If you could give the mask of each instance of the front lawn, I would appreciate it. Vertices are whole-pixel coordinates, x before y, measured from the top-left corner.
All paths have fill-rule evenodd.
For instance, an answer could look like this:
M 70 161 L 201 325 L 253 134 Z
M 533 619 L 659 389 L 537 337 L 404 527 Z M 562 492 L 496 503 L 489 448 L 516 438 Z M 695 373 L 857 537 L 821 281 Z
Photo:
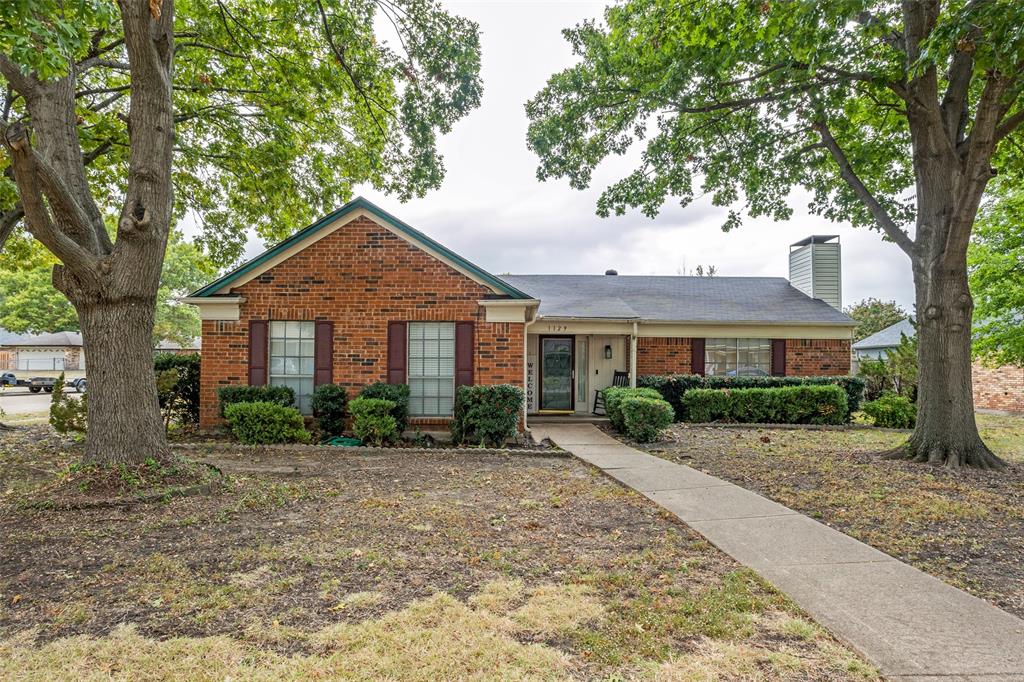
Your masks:
M 906 441 L 907 433 L 869 429 L 834 431 L 794 429 L 722 428 L 673 425 L 661 441 L 641 447 L 670 460 L 683 463 L 755 491 L 828 524 L 1019 616 L 1024 614 L 1024 418 L 977 415 L 984 441 L 1010 465 L 999 472 L 957 471 L 883 459 L 878 455 Z
M 759 579 L 641 497 L 567 457 L 395 452 L 368 455 L 264 450 L 255 455 L 189 451 L 224 471 L 229 477 L 213 494 L 174 498 L 158 503 L 61 511 L 34 503 L 73 458 L 77 447 L 43 427 L 21 427 L 0 437 L 0 679 L 512 679 L 588 679 L 595 678 L 805 680 L 875 679 L 873 670 Z

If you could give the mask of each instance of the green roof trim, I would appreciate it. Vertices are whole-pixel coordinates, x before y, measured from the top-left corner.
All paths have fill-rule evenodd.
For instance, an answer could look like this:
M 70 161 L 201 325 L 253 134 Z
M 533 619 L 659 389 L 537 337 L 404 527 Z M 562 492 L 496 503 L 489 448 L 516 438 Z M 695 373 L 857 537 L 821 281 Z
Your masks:
M 362 197 L 357 197 L 336 210 L 277 244 L 258 256 L 191 294 L 190 297 L 214 297 L 216 292 L 256 269 L 282 252 L 332 223 L 344 214 L 355 210 L 362 209 L 392 225 L 416 243 L 447 258 L 488 286 L 515 299 L 529 300 L 533 298 L 457 254 L 441 244 Z

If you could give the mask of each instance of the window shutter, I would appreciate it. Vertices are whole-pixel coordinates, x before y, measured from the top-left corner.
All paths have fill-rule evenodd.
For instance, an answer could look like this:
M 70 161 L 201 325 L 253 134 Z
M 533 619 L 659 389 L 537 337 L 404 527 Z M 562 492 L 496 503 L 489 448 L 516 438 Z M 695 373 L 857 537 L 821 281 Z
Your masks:
M 786 376 L 786 339 L 772 339 L 771 366 L 771 374 L 774 376 Z
M 249 385 L 263 385 L 267 384 L 268 342 L 268 322 L 264 320 L 250 320 L 249 327 L 249 344 L 248 373 Z
M 705 338 L 691 338 L 691 374 L 705 375 Z
M 474 365 L 473 361 L 474 351 L 474 322 L 457 322 L 455 330 L 455 387 L 474 384 Z
M 388 323 L 387 381 L 391 384 L 402 384 L 407 383 L 407 322 L 392 321 Z
M 333 338 L 334 326 L 332 321 L 317 321 L 315 325 L 314 344 L 314 386 L 333 383 Z

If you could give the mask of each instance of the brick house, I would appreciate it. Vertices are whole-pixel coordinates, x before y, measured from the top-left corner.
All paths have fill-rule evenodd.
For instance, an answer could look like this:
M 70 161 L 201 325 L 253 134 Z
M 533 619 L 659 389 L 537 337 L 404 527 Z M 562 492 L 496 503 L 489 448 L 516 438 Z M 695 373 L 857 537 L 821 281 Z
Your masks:
M 526 387 L 523 426 L 532 414 L 586 414 L 592 410 L 595 392 L 611 384 L 615 371 L 628 373 L 632 383 L 638 374 L 693 372 L 737 375 L 845 375 L 850 368 L 853 321 L 838 310 L 839 278 L 838 242 L 832 237 L 812 237 L 791 249 L 791 282 L 783 278 L 651 277 L 554 275 L 494 276 L 364 199 L 358 198 L 184 299 L 199 307 L 202 320 L 201 426 L 218 425 L 217 388 L 235 384 L 280 384 L 294 387 L 300 409 L 309 412 L 309 398 L 315 385 L 334 382 L 354 389 L 378 381 L 410 384 L 412 425 L 428 430 L 447 425 L 457 385 L 507 383 Z M 806 265 L 815 276 L 802 277 Z
M 1011 365 L 994 366 L 976 360 L 972 365 L 972 385 L 974 405 L 976 409 L 1019 414 L 1024 414 L 1024 367 Z M 911 319 L 904 319 L 853 344 L 855 360 L 885 358 L 889 352 L 900 344 L 902 336 L 912 338 L 917 333 Z

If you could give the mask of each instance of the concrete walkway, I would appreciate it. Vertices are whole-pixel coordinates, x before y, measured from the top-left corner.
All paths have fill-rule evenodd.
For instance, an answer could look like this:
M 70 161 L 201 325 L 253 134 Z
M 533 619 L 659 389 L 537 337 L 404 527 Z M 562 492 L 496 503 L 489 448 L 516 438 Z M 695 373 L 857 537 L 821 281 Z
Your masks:
M 582 460 L 599 468 L 607 475 L 640 492 L 680 518 L 737 561 L 755 570 L 807 611 L 812 617 L 875 664 L 887 678 L 903 682 L 998 681 L 1024 681 L 1024 621 L 829 527 L 752 492 L 712 476 L 630 448 L 591 425 L 544 424 L 530 427 L 537 440 L 547 437 Z

